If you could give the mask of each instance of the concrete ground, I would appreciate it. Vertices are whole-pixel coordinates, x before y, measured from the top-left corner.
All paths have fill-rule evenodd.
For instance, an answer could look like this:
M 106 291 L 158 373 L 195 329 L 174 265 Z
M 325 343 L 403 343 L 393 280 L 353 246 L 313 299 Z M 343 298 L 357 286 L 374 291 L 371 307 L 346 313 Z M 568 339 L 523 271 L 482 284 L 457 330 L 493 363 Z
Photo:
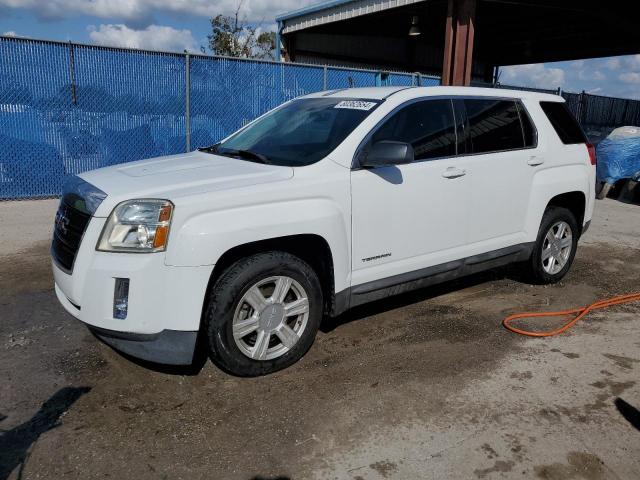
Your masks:
M 197 374 L 148 368 L 129 361 L 92 337 L 84 326 L 64 313 L 54 297 L 48 255 L 49 238 L 56 201 L 0 203 L 0 472 L 0 479 L 10 478 L 263 479 L 437 479 L 447 478 L 640 479 L 640 303 L 595 312 L 565 335 L 547 339 L 524 338 L 505 331 L 500 323 L 505 314 L 525 310 L 545 311 L 587 304 L 599 298 L 640 290 L 640 207 L 607 200 L 597 203 L 593 226 L 583 239 L 573 269 L 561 284 L 544 287 L 518 283 L 509 272 L 495 272 L 360 308 L 335 321 L 326 321 L 311 351 L 300 363 L 282 372 L 253 380 L 230 377 L 207 362 Z

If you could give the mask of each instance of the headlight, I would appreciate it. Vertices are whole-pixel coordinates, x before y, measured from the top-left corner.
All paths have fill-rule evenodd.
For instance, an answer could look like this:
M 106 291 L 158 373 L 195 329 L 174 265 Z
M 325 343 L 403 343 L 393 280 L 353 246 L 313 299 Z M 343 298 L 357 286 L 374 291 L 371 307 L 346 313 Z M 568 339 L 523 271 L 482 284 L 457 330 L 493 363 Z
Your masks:
M 135 252 L 143 253 L 164 251 L 167 244 L 173 208 L 173 204 L 167 200 L 144 199 L 127 201 L 116 206 L 106 223 L 97 246 L 97 250 L 102 251 Z

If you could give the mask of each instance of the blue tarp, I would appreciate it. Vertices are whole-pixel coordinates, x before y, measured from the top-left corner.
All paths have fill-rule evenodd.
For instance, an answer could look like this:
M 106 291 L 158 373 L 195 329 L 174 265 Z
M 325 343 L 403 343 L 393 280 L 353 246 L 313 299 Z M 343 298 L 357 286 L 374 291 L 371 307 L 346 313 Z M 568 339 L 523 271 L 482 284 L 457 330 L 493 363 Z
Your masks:
M 640 177 L 640 127 L 621 127 L 616 129 L 606 138 L 598 144 L 597 151 L 597 180 L 612 184 L 621 179 L 635 179 Z

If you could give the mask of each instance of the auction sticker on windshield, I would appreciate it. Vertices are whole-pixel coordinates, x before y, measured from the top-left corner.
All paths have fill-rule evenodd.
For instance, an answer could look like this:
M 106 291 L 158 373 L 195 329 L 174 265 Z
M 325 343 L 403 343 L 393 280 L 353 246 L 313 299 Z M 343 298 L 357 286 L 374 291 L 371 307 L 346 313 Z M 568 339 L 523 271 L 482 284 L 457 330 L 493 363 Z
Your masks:
M 362 110 L 367 111 L 377 105 L 376 102 L 372 102 L 353 100 L 346 100 L 340 102 L 336 104 L 334 108 Z

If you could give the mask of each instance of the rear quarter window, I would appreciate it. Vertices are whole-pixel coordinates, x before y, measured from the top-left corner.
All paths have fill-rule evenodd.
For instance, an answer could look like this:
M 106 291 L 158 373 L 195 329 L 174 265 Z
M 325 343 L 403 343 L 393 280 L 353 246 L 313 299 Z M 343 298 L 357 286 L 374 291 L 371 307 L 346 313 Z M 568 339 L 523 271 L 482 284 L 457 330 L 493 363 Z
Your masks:
M 565 144 L 575 144 L 586 143 L 587 139 L 580 126 L 564 102 L 540 102 L 541 107 L 546 115 L 561 141 Z

